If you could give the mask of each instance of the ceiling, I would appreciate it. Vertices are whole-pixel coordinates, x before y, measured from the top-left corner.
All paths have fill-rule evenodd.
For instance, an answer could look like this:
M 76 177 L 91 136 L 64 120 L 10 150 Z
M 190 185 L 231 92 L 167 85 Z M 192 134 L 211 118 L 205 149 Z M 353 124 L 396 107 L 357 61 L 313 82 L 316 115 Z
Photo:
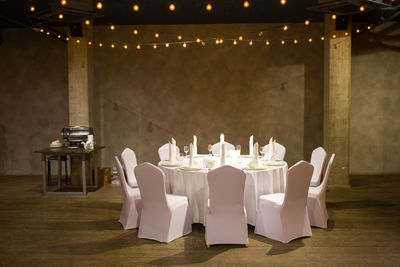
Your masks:
M 249 4 L 248 8 L 244 8 L 244 0 L 102 0 L 103 7 L 100 11 L 96 7 L 97 0 L 68 0 L 65 6 L 61 5 L 60 0 L 0 0 L 0 27 L 36 27 L 40 26 L 49 27 L 62 26 L 67 24 L 81 22 L 87 19 L 92 19 L 95 25 L 107 25 L 111 24 L 120 25 L 165 24 L 207 24 L 230 23 L 271 23 L 286 22 L 323 21 L 323 13 L 349 14 L 353 16 L 353 20 L 375 23 L 382 19 L 383 8 L 397 7 L 398 12 L 400 0 L 287 0 L 285 5 L 280 4 L 281 0 L 247 0 Z M 139 10 L 135 13 L 132 8 L 135 3 L 139 5 Z M 212 5 L 212 11 L 205 10 L 207 3 Z M 172 2 L 175 6 L 175 11 L 170 11 L 169 6 Z M 396 12 L 394 8 L 386 17 L 393 16 Z M 360 4 L 365 6 L 364 13 L 359 10 Z M 31 6 L 35 7 L 34 13 L 29 10 Z M 63 14 L 63 19 L 58 19 L 59 13 Z

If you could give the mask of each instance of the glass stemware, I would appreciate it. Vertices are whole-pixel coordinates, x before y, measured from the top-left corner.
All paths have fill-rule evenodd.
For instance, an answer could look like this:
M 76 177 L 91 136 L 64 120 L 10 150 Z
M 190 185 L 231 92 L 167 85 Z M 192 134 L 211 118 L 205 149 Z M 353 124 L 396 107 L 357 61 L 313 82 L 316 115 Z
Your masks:
M 211 156 L 212 155 L 211 151 L 212 153 L 212 146 L 210 143 L 208 146 L 209 155 Z
M 186 156 L 187 158 L 187 154 L 189 151 L 189 147 L 188 146 L 184 146 L 185 157 Z

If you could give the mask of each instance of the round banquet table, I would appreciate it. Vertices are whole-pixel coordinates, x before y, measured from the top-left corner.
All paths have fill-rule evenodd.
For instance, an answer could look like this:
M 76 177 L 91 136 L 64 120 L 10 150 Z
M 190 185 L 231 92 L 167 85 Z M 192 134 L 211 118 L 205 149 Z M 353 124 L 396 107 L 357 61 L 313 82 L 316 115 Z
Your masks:
M 226 157 L 226 165 L 230 165 L 242 169 L 246 175 L 246 179 L 244 197 L 244 203 L 247 214 L 247 223 L 255 226 L 257 206 L 257 200 L 260 195 L 276 193 L 283 193 L 285 190 L 288 167 L 287 163 L 283 161 L 269 165 L 264 161 L 260 159 L 261 166 L 266 169 L 258 170 L 246 170 L 247 164 L 253 159 L 247 156 Z M 168 164 L 165 162 L 159 162 L 159 167 L 164 171 L 166 178 L 166 189 L 167 193 L 179 195 L 183 195 L 188 197 L 189 205 L 192 219 L 192 223 L 204 223 L 205 213 L 205 208 L 208 204 L 209 193 L 208 189 L 207 174 L 210 169 L 204 168 L 196 170 L 189 170 L 179 167 L 172 167 L 162 166 Z M 204 167 L 203 163 L 204 159 L 215 160 L 215 168 L 220 166 L 220 159 L 218 156 L 198 155 L 194 159 L 198 166 Z M 179 166 L 189 166 L 189 159 L 186 157 L 180 159 Z M 226 189 L 229 190 L 229 184 Z

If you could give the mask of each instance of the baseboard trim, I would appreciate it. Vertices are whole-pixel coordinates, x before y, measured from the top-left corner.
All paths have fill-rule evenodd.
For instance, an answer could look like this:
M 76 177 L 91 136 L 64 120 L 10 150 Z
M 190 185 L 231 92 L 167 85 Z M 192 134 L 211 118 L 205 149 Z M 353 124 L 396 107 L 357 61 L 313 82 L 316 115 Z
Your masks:
M 383 175 L 388 175 L 386 176 L 393 175 L 400 175 L 400 173 L 390 172 L 353 172 L 348 174 L 351 176 L 353 175 L 356 176 L 366 176 Z

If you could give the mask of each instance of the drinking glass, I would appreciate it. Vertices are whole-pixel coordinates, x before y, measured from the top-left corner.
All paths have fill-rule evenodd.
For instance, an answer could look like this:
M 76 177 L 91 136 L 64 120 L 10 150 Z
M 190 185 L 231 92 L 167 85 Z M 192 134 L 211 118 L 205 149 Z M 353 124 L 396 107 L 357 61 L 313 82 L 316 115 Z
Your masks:
M 212 153 L 212 146 L 210 143 L 208 146 L 209 155 L 211 156 L 212 155 L 211 151 Z
M 188 146 L 184 146 L 185 157 L 186 156 L 187 158 L 187 154 L 189 151 L 189 147 Z
M 239 155 L 241 150 L 241 145 L 236 145 L 236 150 L 240 151 L 239 152 Z
M 264 156 L 264 154 L 263 147 L 260 147 L 260 153 L 262 159 Z

